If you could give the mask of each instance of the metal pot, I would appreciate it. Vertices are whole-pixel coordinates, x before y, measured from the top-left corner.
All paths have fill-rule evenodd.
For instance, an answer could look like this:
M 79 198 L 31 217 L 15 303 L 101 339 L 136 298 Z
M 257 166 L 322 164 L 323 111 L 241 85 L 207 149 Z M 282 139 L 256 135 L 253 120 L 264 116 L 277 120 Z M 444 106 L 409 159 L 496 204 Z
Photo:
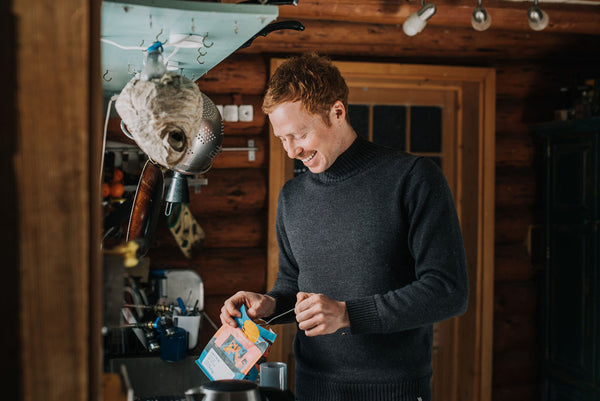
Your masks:
M 261 396 L 257 385 L 251 381 L 243 380 L 217 380 L 205 384 L 199 387 L 193 388 L 185 392 L 186 401 L 261 401 Z

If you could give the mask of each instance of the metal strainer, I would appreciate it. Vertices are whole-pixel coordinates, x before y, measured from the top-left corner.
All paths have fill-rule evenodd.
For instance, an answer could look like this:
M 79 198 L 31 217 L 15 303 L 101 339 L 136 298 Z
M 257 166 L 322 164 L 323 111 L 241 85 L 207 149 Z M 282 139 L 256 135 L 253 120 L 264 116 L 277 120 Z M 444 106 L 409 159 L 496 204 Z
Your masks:
M 221 116 L 214 103 L 190 79 L 171 72 L 167 72 L 159 78 L 144 80 L 134 77 L 122 90 L 115 104 L 116 109 L 125 125 L 124 130 L 153 161 L 167 168 L 183 174 L 200 174 L 210 170 L 214 157 L 222 151 L 223 131 L 223 124 Z

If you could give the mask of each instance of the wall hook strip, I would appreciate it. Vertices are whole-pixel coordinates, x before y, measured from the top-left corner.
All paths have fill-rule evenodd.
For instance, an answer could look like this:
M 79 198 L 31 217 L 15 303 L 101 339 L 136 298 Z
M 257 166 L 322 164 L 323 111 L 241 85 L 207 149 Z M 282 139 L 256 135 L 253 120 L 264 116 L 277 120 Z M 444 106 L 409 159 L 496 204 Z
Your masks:
M 203 35 L 202 42 L 204 47 L 209 48 L 213 46 L 214 44 L 213 40 L 212 42 L 211 40 L 210 45 L 206 43 L 206 39 L 208 38 L 209 33 L 205 33 L 207 34 L 204 36 Z
M 206 56 L 207 53 L 206 52 L 202 53 L 199 48 L 198 50 L 198 58 L 197 56 L 196 60 L 198 63 L 199 64 L 203 64 L 206 62 L 204 61 L 200 61 L 200 57 L 202 57 Z

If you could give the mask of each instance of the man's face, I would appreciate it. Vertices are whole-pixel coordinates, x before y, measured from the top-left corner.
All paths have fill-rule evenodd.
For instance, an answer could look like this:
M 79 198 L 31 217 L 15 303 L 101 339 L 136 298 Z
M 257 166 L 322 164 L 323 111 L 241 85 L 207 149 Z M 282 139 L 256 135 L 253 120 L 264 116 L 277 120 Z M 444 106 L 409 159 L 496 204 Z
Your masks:
M 340 127 L 345 117 L 343 110 L 341 114 L 335 104 L 330 111 L 329 118 L 332 123 L 331 126 L 327 126 L 320 115 L 308 113 L 302 106 L 301 102 L 285 102 L 275 108 L 269 115 L 275 136 L 281 140 L 284 149 L 290 158 L 301 160 L 306 167 L 313 173 L 321 173 L 329 168 L 344 150 Z

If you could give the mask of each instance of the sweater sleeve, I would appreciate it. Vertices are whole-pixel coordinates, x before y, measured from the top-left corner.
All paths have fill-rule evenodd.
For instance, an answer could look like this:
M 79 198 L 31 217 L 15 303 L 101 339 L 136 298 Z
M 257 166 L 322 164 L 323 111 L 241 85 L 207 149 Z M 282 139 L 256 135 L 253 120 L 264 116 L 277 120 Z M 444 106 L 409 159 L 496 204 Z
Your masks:
M 276 281 L 272 289 L 266 294 L 276 299 L 276 310 L 273 316 L 276 316 L 290 309 L 294 308 L 296 301 L 296 295 L 298 292 L 298 266 L 293 256 L 286 232 L 282 217 L 283 213 L 283 189 L 279 195 L 276 222 L 277 239 L 279 248 L 279 267 Z M 294 313 L 276 320 L 276 324 L 295 322 Z
M 468 282 L 466 260 L 460 227 L 451 192 L 443 175 L 437 166 L 427 159 L 419 158 L 408 172 L 402 188 L 399 203 L 407 223 L 408 248 L 414 260 L 415 280 L 409 284 L 389 292 L 347 301 L 346 305 L 350 321 L 352 333 L 385 332 L 392 332 L 424 326 L 462 314 L 466 311 L 468 295 Z

